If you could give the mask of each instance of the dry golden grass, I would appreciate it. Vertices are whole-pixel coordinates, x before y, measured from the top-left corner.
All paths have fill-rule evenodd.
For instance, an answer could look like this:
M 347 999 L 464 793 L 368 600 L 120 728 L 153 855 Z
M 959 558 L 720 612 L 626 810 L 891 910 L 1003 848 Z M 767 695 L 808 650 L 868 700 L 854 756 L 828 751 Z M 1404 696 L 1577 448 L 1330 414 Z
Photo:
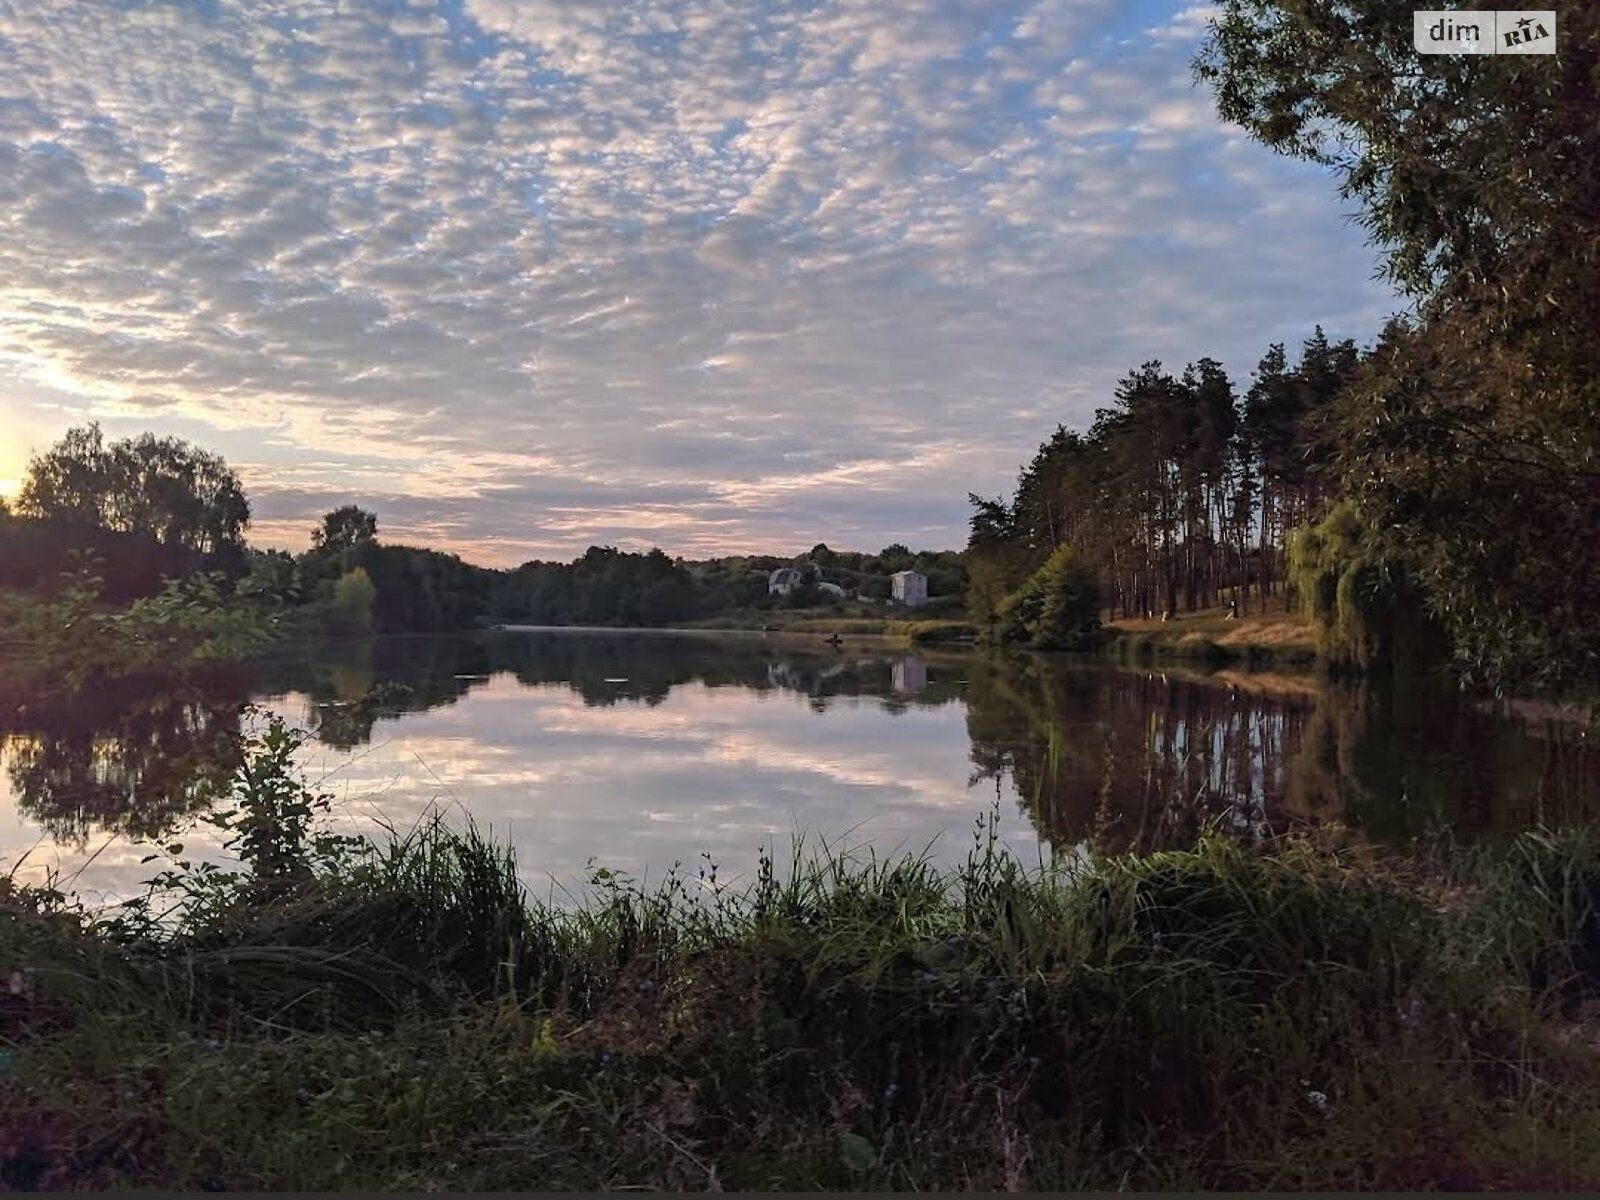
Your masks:
M 1314 650 L 1316 643 L 1315 631 L 1310 621 L 1298 613 L 1277 611 L 1250 614 L 1229 621 L 1227 607 L 1217 607 L 1192 613 L 1181 613 L 1169 620 L 1153 619 L 1123 619 L 1105 622 L 1109 628 L 1134 633 L 1158 635 L 1180 646 L 1185 640 L 1206 641 L 1222 646 L 1241 647 L 1253 646 L 1280 650 L 1299 649 Z

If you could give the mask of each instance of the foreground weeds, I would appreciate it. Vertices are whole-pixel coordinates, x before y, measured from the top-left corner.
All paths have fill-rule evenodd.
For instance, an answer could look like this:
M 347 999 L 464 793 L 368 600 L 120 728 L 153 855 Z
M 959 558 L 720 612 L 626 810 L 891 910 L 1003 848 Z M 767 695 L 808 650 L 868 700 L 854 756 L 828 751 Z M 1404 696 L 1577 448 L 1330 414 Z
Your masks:
M 1600 843 L 1546 835 L 1428 868 L 1430 881 L 1452 871 L 1448 905 L 1411 873 L 1298 841 L 1252 847 L 1210 837 L 1189 851 L 1025 866 L 1005 853 L 982 821 L 965 866 L 946 874 L 925 861 L 795 852 L 740 890 L 675 875 L 649 892 L 602 871 L 588 903 L 559 909 L 530 902 L 507 851 L 435 820 L 377 846 L 318 834 L 320 803 L 293 776 L 293 736 L 275 724 L 248 750 L 234 810 L 217 816 L 247 866 L 235 873 L 174 863 L 139 904 L 91 918 L 62 896 L 5 884 L 0 897 L 0 1186 L 12 1189 L 91 1187 L 363 1189 L 1261 1188 L 1584 1187 L 1600 1181 L 1600 1078 L 1586 1020 L 1600 976 Z

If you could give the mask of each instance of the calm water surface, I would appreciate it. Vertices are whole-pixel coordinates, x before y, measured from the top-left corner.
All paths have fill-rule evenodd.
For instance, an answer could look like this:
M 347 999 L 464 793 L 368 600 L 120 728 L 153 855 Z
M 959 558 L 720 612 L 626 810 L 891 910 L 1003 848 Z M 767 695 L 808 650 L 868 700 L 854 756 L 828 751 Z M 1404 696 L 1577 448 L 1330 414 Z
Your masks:
M 235 735 L 254 703 L 316 734 L 301 759 L 350 829 L 409 824 L 437 805 L 514 843 L 528 881 L 542 888 L 580 886 L 593 862 L 654 879 L 678 861 L 693 875 L 709 856 L 725 879 L 751 871 L 763 843 L 786 851 L 793 833 L 878 852 L 927 848 L 946 862 L 965 856 L 976 817 L 998 802 L 1004 839 L 1021 853 L 1047 855 L 1090 839 L 1116 847 L 1184 845 L 1208 822 L 1254 833 L 1338 820 L 1375 840 L 1401 843 L 1445 828 L 1470 837 L 1600 819 L 1600 745 L 1580 726 L 1514 719 L 1440 693 L 1392 694 L 1293 677 L 1127 670 L 1081 660 L 994 660 L 975 654 L 913 654 L 847 643 L 841 650 L 762 637 L 567 631 L 392 639 L 181 681 L 146 679 L 68 699 L 0 682 L 0 861 L 33 876 L 55 869 L 89 899 L 131 895 L 153 870 L 139 841 L 189 827 L 227 783 Z M 189 828 L 188 853 L 217 855 L 214 839 Z

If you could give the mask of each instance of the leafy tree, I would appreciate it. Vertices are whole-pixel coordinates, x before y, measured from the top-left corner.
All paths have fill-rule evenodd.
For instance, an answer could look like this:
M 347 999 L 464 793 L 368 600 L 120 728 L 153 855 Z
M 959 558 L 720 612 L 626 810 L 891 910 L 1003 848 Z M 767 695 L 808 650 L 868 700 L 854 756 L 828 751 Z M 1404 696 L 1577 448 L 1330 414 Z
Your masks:
M 1021 542 L 1015 512 L 1002 500 L 990 500 L 971 494 L 968 501 L 973 505 L 967 554 L 969 613 L 980 626 L 991 627 L 998 621 L 1002 604 L 1027 574 L 1028 550 Z
M 104 528 L 108 525 L 108 498 L 112 488 L 110 457 L 98 422 L 88 426 L 71 428 L 50 450 L 32 457 L 18 502 L 19 513 L 37 520 Z
M 624 553 L 613 547 L 590 547 L 581 558 L 572 563 L 527 563 L 496 584 L 490 605 L 500 619 L 533 624 L 662 625 L 688 620 L 709 610 L 714 590 L 727 602 L 735 598 L 746 603 L 766 600 L 766 575 L 741 575 L 737 583 L 719 581 L 711 586 L 704 585 L 686 567 L 656 548 L 645 554 Z
M 1414 671 L 1438 666 L 1448 649 L 1440 630 L 1428 617 L 1411 565 L 1389 556 L 1350 501 L 1335 505 L 1321 521 L 1296 532 L 1289 541 L 1289 568 L 1306 611 L 1316 624 L 1322 657 L 1333 667 Z
M 138 599 L 122 611 L 104 605 L 98 564 L 90 555 L 77 555 L 53 597 L 20 607 L 19 628 L 63 681 L 74 688 L 138 672 L 179 667 L 205 661 L 248 658 L 268 648 L 277 636 L 276 618 L 263 609 L 226 593 L 220 573 L 170 579 L 160 594 Z
M 892 574 L 911 569 L 915 566 L 915 557 L 907 547 L 899 543 L 894 543 L 881 550 L 878 555 L 880 569 L 884 574 Z
M 1447 315 L 1418 327 L 1392 326 L 1370 376 L 1340 409 L 1342 484 L 1390 555 L 1412 562 L 1430 610 L 1449 629 L 1458 666 L 1467 678 L 1501 688 L 1582 686 L 1600 678 L 1600 561 L 1594 546 L 1600 516 L 1600 360 L 1591 378 L 1559 378 L 1561 363 L 1542 364 L 1478 336 L 1475 323 Z
M 236 593 L 271 608 L 287 608 L 298 604 L 303 598 L 303 590 L 298 566 L 293 556 L 283 551 L 252 551 L 249 557 L 247 574 L 236 584 Z
M 371 632 L 374 623 L 373 614 L 377 590 L 364 568 L 357 567 L 344 574 L 334 587 L 330 612 L 330 624 L 338 633 L 357 634 Z
M 832 550 L 824 543 L 819 543 L 808 552 L 807 557 L 814 563 L 820 567 L 835 566 L 839 561 L 841 556 Z
M 98 423 L 70 430 L 57 444 L 32 459 L 17 505 L 20 515 L 55 525 L 149 535 L 162 545 L 179 546 L 198 555 L 243 554 L 243 532 L 250 520 L 250 507 L 237 477 L 221 457 L 198 449 L 178 438 L 158 438 L 150 434 L 106 444 Z
M 1005 640 L 1024 640 L 1036 648 L 1046 650 L 1078 650 L 1091 648 L 1098 638 L 1100 626 L 1100 604 L 1097 574 L 1075 547 L 1066 544 L 1056 549 L 1014 594 L 1001 604 L 999 615 Z
M 346 505 L 331 511 L 324 516 L 321 525 L 312 532 L 312 543 L 315 550 L 349 550 L 376 540 L 378 524 L 376 516 L 355 505 Z
M 1196 71 L 1215 88 L 1220 113 L 1275 150 L 1329 166 L 1385 256 L 1386 272 L 1416 304 L 1415 322 L 1389 331 L 1379 364 L 1337 409 L 1337 466 L 1343 488 L 1389 551 L 1410 561 L 1468 676 L 1500 686 L 1590 681 L 1600 673 L 1600 558 L 1591 549 L 1600 515 L 1600 291 L 1600 144 L 1593 121 L 1600 108 L 1600 9 L 1574 0 L 1558 4 L 1559 54 L 1549 57 L 1414 56 L 1411 10 L 1378 0 L 1311 5 L 1292 0 L 1225 0 Z

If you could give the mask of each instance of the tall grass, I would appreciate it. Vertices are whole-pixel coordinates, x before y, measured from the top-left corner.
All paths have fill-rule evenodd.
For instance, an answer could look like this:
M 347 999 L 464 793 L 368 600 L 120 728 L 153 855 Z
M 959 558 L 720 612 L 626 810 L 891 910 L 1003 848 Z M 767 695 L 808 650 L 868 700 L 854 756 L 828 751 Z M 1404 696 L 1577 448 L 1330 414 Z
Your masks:
M 62 897 L 0 886 L 0 981 L 19 973 L 0 1006 L 0 1184 L 19 1186 L 384 1188 L 907 1188 L 1571 1186 L 1600 1180 L 1600 1086 L 1593 1049 L 1573 1034 L 1593 972 L 1600 855 L 1593 837 L 1537 835 L 1496 854 L 1450 855 L 1421 873 L 1295 840 L 1251 847 L 1208 834 L 1190 851 L 1023 862 L 1000 847 L 992 818 L 979 820 L 966 862 L 946 871 L 922 857 L 842 853 L 796 840 L 782 864 L 768 853 L 748 887 L 674 873 L 652 888 L 600 871 L 585 902 L 555 906 L 526 896 L 511 854 L 474 829 L 431 819 L 372 844 L 320 841 L 311 823 L 253 842 L 239 874 L 174 869 L 161 886 L 183 900 L 92 919 Z M 236 837 L 267 809 L 295 814 L 316 803 L 273 754 L 270 731 L 242 775 Z

